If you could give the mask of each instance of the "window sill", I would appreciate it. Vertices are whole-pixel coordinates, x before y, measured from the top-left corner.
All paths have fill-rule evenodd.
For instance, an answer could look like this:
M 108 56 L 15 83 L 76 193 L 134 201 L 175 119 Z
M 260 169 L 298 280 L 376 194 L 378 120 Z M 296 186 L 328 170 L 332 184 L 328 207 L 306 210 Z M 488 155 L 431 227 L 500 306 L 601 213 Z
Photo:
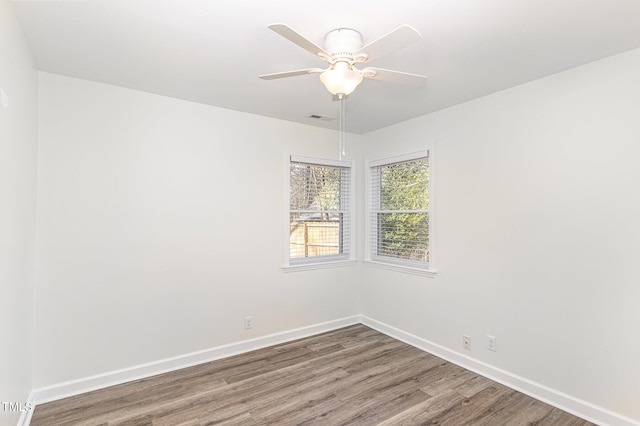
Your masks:
M 338 260 L 334 261 L 330 261 L 314 263 L 308 263 L 295 265 L 291 265 L 283 266 L 283 270 L 287 273 L 291 272 L 306 271 L 310 270 L 327 269 L 350 266 L 356 264 L 356 260 Z
M 362 263 L 368 267 L 372 267 L 389 270 L 432 278 L 436 276 L 437 271 L 434 269 L 424 269 L 416 267 L 409 266 L 397 264 L 387 263 L 376 261 L 370 260 L 366 260 Z

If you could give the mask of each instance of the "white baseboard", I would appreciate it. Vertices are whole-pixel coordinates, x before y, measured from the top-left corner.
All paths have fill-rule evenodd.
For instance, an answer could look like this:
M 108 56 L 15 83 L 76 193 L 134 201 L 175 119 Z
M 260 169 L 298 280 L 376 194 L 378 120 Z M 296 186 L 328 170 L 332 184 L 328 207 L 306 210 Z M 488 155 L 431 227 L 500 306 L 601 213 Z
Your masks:
M 27 401 L 32 408 L 32 409 L 25 411 L 22 412 L 18 420 L 17 426 L 29 426 L 35 407 L 35 403 L 33 401 L 33 391 L 29 396 Z
M 596 424 L 610 426 L 640 426 L 640 422 L 553 389 L 543 385 L 495 367 L 409 333 L 365 316 L 360 316 L 360 322 L 365 325 L 396 339 L 404 342 L 497 382 Z
M 119 370 L 109 372 L 45 387 L 34 389 L 32 393 L 32 401 L 37 405 L 95 390 L 176 370 L 224 358 L 262 348 L 306 337 L 359 323 L 359 316 L 353 316 L 314 325 L 272 334 L 252 339 L 208 349 Z M 28 426 L 28 423 L 19 423 L 19 426 Z

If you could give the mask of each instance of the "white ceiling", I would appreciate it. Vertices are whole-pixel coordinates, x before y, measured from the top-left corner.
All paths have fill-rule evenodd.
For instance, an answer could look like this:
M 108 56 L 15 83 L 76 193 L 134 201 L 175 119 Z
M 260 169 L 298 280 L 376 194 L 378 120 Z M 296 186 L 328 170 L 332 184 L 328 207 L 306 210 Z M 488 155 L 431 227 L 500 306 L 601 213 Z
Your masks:
M 411 25 L 423 35 L 423 40 L 366 65 L 430 76 L 427 85 L 416 89 L 366 79 L 347 100 L 347 131 L 364 133 L 640 46 L 640 0 L 396 0 L 392 1 L 326 0 L 312 2 L 303 0 L 120 0 L 60 1 L 13 0 L 13 4 L 30 44 L 40 70 L 126 87 L 226 108 L 336 129 L 339 121 L 319 121 L 308 117 L 312 114 L 337 117 L 339 107 L 314 74 L 270 81 L 258 79 L 259 74 L 326 66 L 320 60 L 267 28 L 270 23 L 285 23 L 321 46 L 327 31 L 341 27 L 354 28 L 361 32 L 366 43 L 405 23 Z

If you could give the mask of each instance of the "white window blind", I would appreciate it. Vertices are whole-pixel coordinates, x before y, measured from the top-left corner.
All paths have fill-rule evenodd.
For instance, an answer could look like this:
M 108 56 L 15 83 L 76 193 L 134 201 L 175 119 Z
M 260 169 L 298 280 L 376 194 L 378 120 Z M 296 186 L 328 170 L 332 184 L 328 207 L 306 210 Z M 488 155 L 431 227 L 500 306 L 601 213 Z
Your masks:
M 289 179 L 289 263 L 292 265 L 304 263 L 349 259 L 351 243 L 351 168 L 338 162 L 331 164 L 318 163 L 321 160 L 303 159 L 292 157 L 290 162 Z
M 423 152 L 419 158 L 399 160 L 381 160 L 370 165 L 370 186 L 369 251 L 371 260 L 390 263 L 402 264 L 427 269 L 429 265 L 429 159 L 428 152 Z

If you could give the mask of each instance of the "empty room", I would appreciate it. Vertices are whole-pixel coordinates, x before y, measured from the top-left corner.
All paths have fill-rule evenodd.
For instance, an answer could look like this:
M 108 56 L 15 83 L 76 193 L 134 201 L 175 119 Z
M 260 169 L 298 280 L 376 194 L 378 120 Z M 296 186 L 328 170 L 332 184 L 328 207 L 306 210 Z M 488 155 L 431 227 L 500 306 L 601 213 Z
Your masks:
M 640 425 L 640 1 L 634 0 L 458 0 L 338 1 L 88 0 L 0 0 L 0 425 L 429 425 Z

